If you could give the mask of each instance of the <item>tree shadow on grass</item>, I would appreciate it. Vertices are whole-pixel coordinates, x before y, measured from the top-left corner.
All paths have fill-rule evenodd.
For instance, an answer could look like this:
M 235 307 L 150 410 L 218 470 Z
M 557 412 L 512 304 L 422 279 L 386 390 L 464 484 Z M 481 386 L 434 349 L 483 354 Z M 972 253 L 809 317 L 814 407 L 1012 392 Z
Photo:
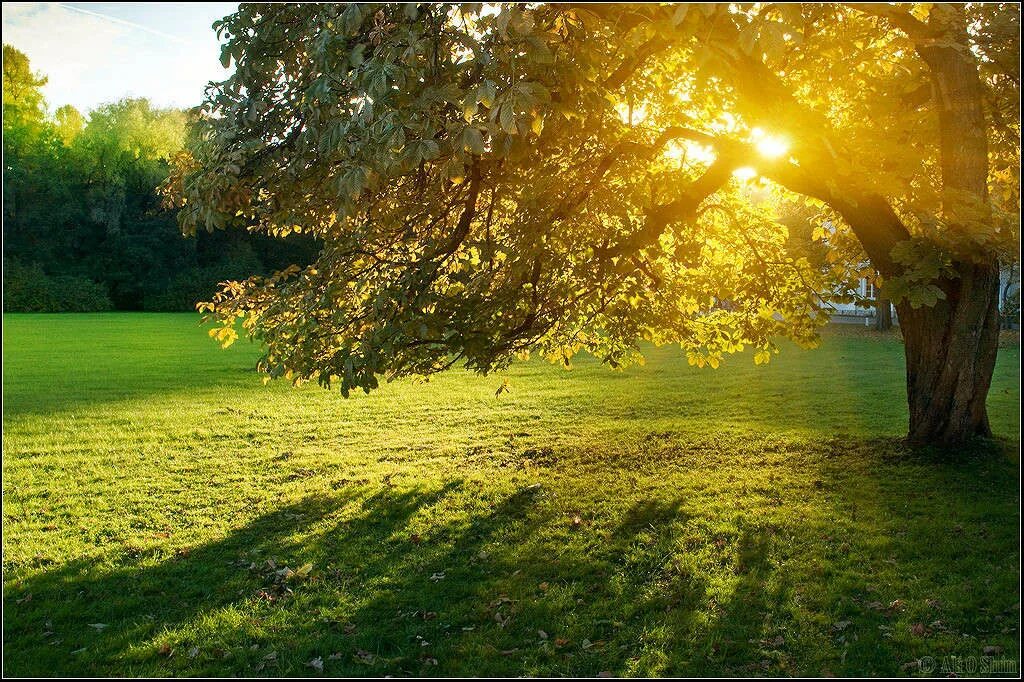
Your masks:
M 226 537 L 162 561 L 110 567 L 82 560 L 27 577 L 5 593 L 5 667 L 8 674 L 287 675 L 345 675 L 617 675 L 900 674 L 906 662 L 945 651 L 965 651 L 964 636 L 1004 641 L 1009 656 L 1012 638 L 993 631 L 1017 598 L 1009 576 L 984 585 L 993 568 L 1015 566 L 1014 485 L 1005 479 L 1017 465 L 983 457 L 948 464 L 901 448 L 896 442 L 867 441 L 844 448 L 828 443 L 780 490 L 758 487 L 704 510 L 685 496 L 636 495 L 603 523 L 565 519 L 556 502 L 573 491 L 551 483 L 480 502 L 486 491 L 463 479 L 405 490 L 385 487 L 368 496 L 345 493 L 311 498 L 259 517 Z M 308 579 L 282 577 L 283 566 L 296 570 L 308 561 L 314 566 Z M 682 455 L 666 437 L 667 458 Z M 625 454 L 617 466 L 630 471 L 635 465 Z M 914 623 L 922 623 L 927 633 L 911 632 Z

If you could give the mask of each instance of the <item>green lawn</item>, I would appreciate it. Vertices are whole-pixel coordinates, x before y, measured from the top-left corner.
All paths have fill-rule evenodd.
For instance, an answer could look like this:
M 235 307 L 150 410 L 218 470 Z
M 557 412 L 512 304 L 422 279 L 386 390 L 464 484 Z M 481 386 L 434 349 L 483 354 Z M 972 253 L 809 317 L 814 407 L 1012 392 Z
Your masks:
M 571 372 L 540 362 L 519 363 L 507 374 L 512 393 L 494 396 L 503 377 L 450 372 L 424 384 L 402 381 L 348 400 L 314 386 L 263 385 L 252 368 L 257 350 L 245 341 L 222 352 L 191 314 L 7 315 L 3 321 L 3 440 L 4 673 L 16 675 L 312 675 L 342 675 L 736 675 L 919 674 L 917 659 L 940 666 L 947 655 L 1018 660 L 1019 346 L 1001 348 L 990 404 L 997 446 L 946 455 L 907 451 L 898 442 L 905 425 L 902 349 L 895 337 L 833 332 L 815 352 L 788 347 L 767 367 L 755 367 L 749 354 L 731 358 L 718 370 L 690 368 L 677 348 L 652 349 L 646 365 L 617 373 L 582 359 Z

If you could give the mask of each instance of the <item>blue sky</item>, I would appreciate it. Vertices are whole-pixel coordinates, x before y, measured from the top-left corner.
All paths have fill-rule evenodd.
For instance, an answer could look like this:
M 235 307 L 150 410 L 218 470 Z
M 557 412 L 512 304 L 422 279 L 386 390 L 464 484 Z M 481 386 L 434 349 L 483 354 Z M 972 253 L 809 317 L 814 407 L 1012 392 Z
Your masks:
M 29 56 L 33 69 L 50 77 L 44 91 L 51 111 L 68 102 L 84 113 L 100 104 L 131 96 L 146 96 L 159 106 L 189 107 L 200 103 L 205 82 L 224 79 L 228 73 L 219 63 L 219 45 L 211 26 L 212 22 L 234 11 L 238 3 L 3 3 L 3 42 L 12 45 Z

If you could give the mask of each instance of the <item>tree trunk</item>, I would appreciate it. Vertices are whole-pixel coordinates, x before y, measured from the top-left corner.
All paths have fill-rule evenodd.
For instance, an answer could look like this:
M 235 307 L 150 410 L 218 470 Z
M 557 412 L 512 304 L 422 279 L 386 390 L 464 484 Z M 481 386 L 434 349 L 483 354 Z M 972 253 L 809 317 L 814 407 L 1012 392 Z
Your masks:
M 981 265 L 961 263 L 958 268 L 960 278 L 939 283 L 948 297 L 932 307 L 912 308 L 906 301 L 897 305 L 905 345 L 909 415 L 910 419 L 908 441 L 920 445 L 957 446 L 977 436 L 990 437 L 991 433 L 986 410 L 986 401 L 997 353 L 999 330 L 998 296 L 999 286 L 999 269 L 996 263 Z
M 893 324 L 892 319 L 891 301 L 882 295 L 876 287 L 876 313 L 875 328 L 879 331 L 887 331 L 891 329 Z
M 999 266 L 995 257 L 988 260 L 958 258 L 953 265 L 957 276 L 936 282 L 947 296 L 933 307 L 914 309 L 904 301 L 898 310 L 905 343 L 910 421 L 908 439 L 912 443 L 956 447 L 976 436 L 992 436 L 985 406 L 998 348 L 999 320 Z M 983 91 L 976 60 L 969 48 L 966 13 L 961 5 L 935 5 L 929 12 L 928 28 L 935 39 L 916 41 L 916 49 L 929 68 L 939 118 L 943 213 L 951 230 L 971 228 L 960 222 L 961 211 L 990 211 L 987 182 L 988 170 L 987 129 L 982 103 Z

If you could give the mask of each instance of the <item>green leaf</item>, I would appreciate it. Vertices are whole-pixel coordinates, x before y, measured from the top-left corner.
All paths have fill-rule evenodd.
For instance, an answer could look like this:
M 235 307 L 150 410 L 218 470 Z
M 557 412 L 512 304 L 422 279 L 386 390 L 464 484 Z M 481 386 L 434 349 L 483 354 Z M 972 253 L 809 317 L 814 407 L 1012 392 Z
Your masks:
M 364 55 L 366 44 L 360 43 L 354 47 L 349 56 L 349 64 L 354 68 L 362 64 L 364 60 Z
M 433 140 L 424 140 L 422 143 L 422 153 L 421 151 L 422 158 L 429 161 L 437 158 L 440 154 L 440 149 L 438 143 Z
M 463 101 L 463 117 L 466 122 L 470 122 L 476 114 L 478 110 L 478 103 L 475 97 L 467 96 Z
M 503 130 L 509 134 L 513 134 L 517 131 L 515 120 L 515 114 L 510 103 L 507 102 L 501 106 L 499 113 L 499 122 Z
M 494 82 L 487 79 L 484 83 L 479 86 L 478 85 L 477 94 L 478 101 L 486 107 L 490 108 L 493 106 L 497 96 L 496 89 Z
M 465 150 L 477 155 L 482 155 L 485 151 L 484 141 L 480 130 L 474 127 L 467 127 L 463 134 L 463 145 Z

